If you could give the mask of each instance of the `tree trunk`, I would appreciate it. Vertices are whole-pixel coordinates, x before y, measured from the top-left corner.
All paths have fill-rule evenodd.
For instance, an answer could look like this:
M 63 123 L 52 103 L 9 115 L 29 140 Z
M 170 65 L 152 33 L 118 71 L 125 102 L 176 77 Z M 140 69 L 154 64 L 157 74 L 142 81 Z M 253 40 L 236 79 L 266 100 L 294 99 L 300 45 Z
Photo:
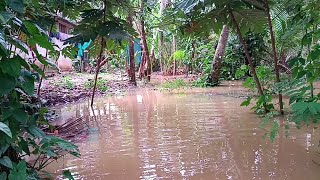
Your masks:
M 163 39 L 163 34 L 160 30 L 159 33 L 159 41 L 158 46 L 159 60 L 160 68 L 160 72 L 163 72 L 164 71 L 163 66 L 163 61 L 162 63 L 163 59 L 163 55 L 162 51 L 163 41 L 164 37 Z
M 193 71 L 192 66 L 193 60 L 195 59 L 196 53 L 195 41 L 193 41 L 192 44 L 192 49 L 191 62 L 189 64 L 189 70 L 191 73 L 191 75 Z
M 91 108 L 93 105 L 94 97 L 95 95 L 97 82 L 98 76 L 100 69 L 101 65 L 100 67 L 101 60 L 102 62 L 103 55 L 102 55 L 104 50 L 105 42 L 103 37 L 101 37 L 101 47 L 98 59 L 97 60 L 96 69 L 94 85 L 92 93 L 91 102 Z M 103 16 L 103 23 L 105 22 L 106 14 L 105 15 L 106 11 L 106 0 L 104 1 Z
M 136 86 L 135 68 L 135 64 L 134 49 L 134 42 L 135 41 L 131 40 L 129 42 L 129 71 L 128 71 L 129 73 L 130 83 L 135 86 Z M 127 18 L 128 23 L 132 26 L 132 19 L 129 15 Z
M 275 40 L 273 29 L 272 23 L 270 15 L 270 11 L 268 3 L 268 0 L 264 0 L 265 4 L 266 11 L 267 15 L 269 28 L 271 40 L 273 53 L 274 60 L 274 64 L 276 76 L 276 82 L 279 83 L 280 81 L 280 74 L 278 64 L 278 60 L 277 53 L 276 49 Z M 283 114 L 284 114 L 283 108 L 283 104 L 282 95 L 279 91 L 278 97 L 279 95 L 279 99 L 280 113 Z
M 139 76 L 140 80 L 144 75 L 144 71 L 145 63 L 146 60 L 145 59 L 145 54 L 143 48 L 143 46 L 141 49 L 142 53 L 141 60 L 139 68 Z
M 262 87 L 256 73 L 256 69 L 255 68 L 252 60 L 249 54 L 249 52 L 247 48 L 247 46 L 244 40 L 238 24 L 236 20 L 232 11 L 230 9 L 230 16 L 235 27 L 236 32 L 238 35 L 240 41 L 243 47 L 244 52 L 247 59 L 248 60 L 252 75 L 254 79 L 257 86 L 258 91 L 260 96 L 263 96 L 264 94 Z M 265 103 L 263 104 L 265 111 L 265 113 L 269 112 Z
M 91 102 L 91 106 L 93 106 L 93 102 L 96 90 L 97 81 L 99 72 L 100 70 L 100 66 L 101 68 L 100 64 L 102 60 L 102 55 L 104 47 L 105 42 L 103 37 L 101 37 L 101 47 L 98 59 L 97 60 L 96 68 L 94 85 L 92 93 Z
M 224 25 L 221 33 L 217 48 L 216 49 L 215 55 L 214 59 L 212 63 L 211 81 L 212 84 L 217 85 L 219 82 L 221 69 L 222 63 L 222 57 L 223 59 L 225 49 L 228 41 L 229 33 L 228 27 L 225 25 Z
M 149 52 L 147 44 L 145 28 L 144 20 L 142 16 L 140 21 L 141 27 L 141 37 L 143 46 L 143 50 L 145 57 L 145 63 L 146 69 L 145 69 L 147 76 L 147 80 L 150 81 L 151 77 L 151 65 Z M 145 1 L 141 0 L 141 10 L 144 11 L 144 2 Z
M 173 35 L 173 45 L 172 43 L 173 47 L 173 52 L 174 54 L 177 50 L 177 42 L 176 35 Z M 176 59 L 174 57 L 173 68 L 173 76 L 177 75 L 176 74 L 177 68 L 176 65 L 177 67 L 176 63 Z
M 159 57 L 160 71 L 162 72 L 164 71 L 163 66 L 163 55 L 162 50 L 164 41 L 163 32 L 158 29 L 158 39 L 159 37 L 158 48 Z M 161 17 L 165 8 L 169 5 L 170 1 L 171 0 L 160 0 L 159 3 L 160 1 L 160 5 L 159 16 Z

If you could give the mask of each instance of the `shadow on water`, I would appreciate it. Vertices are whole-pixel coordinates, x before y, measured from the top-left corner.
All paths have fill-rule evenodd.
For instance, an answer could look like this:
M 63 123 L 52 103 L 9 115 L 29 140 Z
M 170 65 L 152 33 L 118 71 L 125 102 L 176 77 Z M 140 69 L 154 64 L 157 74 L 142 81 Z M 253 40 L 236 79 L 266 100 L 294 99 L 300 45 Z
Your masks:
M 65 107 L 59 110 L 60 116 L 56 123 L 62 124 L 71 118 L 78 118 L 86 122 L 87 129 L 85 133 L 79 134 L 74 138 L 81 152 L 81 159 L 68 156 L 50 165 L 47 170 L 55 174 L 61 173 L 62 169 L 69 169 L 76 174 L 77 179 L 222 179 L 240 179 L 244 180 L 255 179 L 283 179 L 294 180 L 307 179 L 311 180 L 320 178 L 320 167 L 311 161 L 320 161 L 317 149 L 319 137 L 319 133 L 311 128 L 299 130 L 292 128 L 288 138 L 282 130 L 279 137 L 273 143 L 262 137 L 264 132 L 258 128 L 260 120 L 247 109 L 239 106 L 243 99 L 228 97 L 220 95 L 200 94 L 184 94 L 166 95 L 153 91 L 141 91 L 134 95 L 98 99 L 91 110 L 89 103 L 82 103 Z

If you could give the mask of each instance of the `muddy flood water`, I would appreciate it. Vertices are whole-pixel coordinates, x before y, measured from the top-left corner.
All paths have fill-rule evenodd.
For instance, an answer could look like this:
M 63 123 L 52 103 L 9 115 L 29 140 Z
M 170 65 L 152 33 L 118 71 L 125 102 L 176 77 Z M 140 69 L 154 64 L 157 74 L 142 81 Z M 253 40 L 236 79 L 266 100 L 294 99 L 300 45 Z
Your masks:
M 77 136 L 75 141 L 81 151 L 81 158 L 69 156 L 51 164 L 47 171 L 52 172 L 57 179 L 63 178 L 59 175 L 65 169 L 70 169 L 77 179 L 121 179 L 125 180 L 144 179 L 168 179 L 249 180 L 258 179 L 265 180 L 269 179 L 282 180 L 320 180 L 320 166 L 315 163 L 320 163 L 319 144 L 319 130 L 315 130 L 311 127 L 297 130 L 292 126 L 288 137 L 281 133 L 279 138 L 272 142 L 267 138 L 263 139 L 264 131 L 259 128 L 260 119 L 248 108 L 239 107 L 244 98 L 236 98 L 223 95 L 215 95 L 208 93 L 176 94 L 164 94 L 153 91 L 141 91 L 132 95 L 97 99 L 92 112 L 88 102 L 66 106 L 57 112 L 62 113 L 58 122 L 62 123 L 71 118 L 79 118 L 86 123 L 87 132 Z

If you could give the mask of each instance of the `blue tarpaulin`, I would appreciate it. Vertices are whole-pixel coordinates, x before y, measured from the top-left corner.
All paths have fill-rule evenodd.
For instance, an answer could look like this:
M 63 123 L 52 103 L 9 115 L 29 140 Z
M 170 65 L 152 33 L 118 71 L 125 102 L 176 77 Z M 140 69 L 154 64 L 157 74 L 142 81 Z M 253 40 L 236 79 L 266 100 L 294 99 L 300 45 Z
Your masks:
M 135 63 L 138 64 L 141 62 L 142 56 L 142 52 L 141 52 L 142 50 L 140 44 L 140 39 L 135 39 L 134 42 L 134 49 L 135 59 Z M 126 56 L 128 63 L 129 61 L 129 46 L 127 46 L 126 51 Z
M 79 57 L 83 57 L 84 55 L 84 50 L 88 48 L 92 42 L 91 38 L 89 42 L 85 42 L 82 46 L 81 43 L 78 43 L 78 55 Z

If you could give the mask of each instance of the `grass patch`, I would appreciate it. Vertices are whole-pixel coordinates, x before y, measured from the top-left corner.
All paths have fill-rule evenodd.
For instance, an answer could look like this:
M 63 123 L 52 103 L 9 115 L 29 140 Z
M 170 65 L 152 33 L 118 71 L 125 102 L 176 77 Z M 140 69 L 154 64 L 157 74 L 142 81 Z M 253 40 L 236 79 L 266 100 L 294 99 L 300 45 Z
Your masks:
M 104 92 L 108 90 L 107 81 L 107 80 L 99 78 L 97 81 L 97 85 L 96 86 L 98 90 Z M 84 88 L 87 89 L 92 89 L 94 86 L 94 80 L 91 80 L 84 83 Z
M 188 86 L 188 84 L 182 79 L 177 79 L 172 81 L 168 81 L 164 82 L 161 86 L 163 87 L 161 88 L 175 89 Z
M 75 87 L 75 83 L 70 80 L 73 79 L 69 76 L 64 76 L 62 80 L 54 84 L 56 86 L 65 87 L 63 88 L 72 89 Z

